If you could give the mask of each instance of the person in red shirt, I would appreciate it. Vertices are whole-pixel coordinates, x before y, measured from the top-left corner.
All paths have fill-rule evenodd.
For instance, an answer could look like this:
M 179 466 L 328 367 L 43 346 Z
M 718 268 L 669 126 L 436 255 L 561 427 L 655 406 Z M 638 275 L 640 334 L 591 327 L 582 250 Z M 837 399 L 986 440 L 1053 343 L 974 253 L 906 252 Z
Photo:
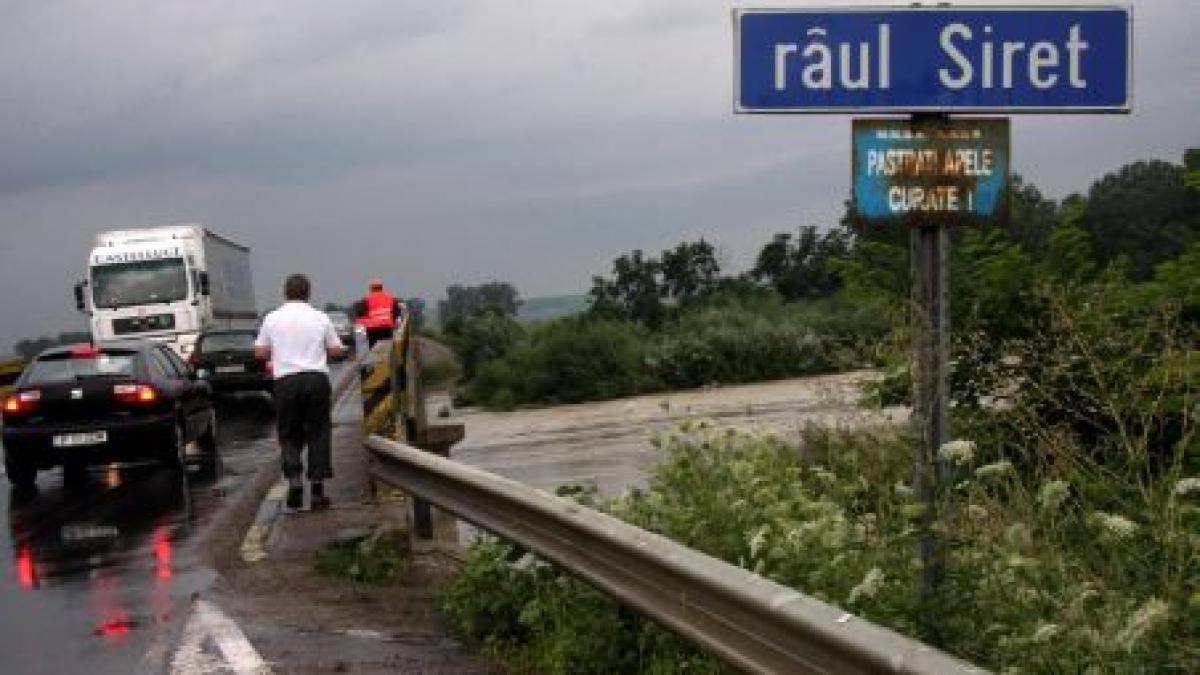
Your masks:
M 368 294 L 357 304 L 358 312 L 357 323 L 363 327 L 367 335 L 369 346 L 373 347 L 380 339 L 390 339 L 404 311 L 403 303 L 384 288 L 383 281 L 376 279 L 370 282 Z

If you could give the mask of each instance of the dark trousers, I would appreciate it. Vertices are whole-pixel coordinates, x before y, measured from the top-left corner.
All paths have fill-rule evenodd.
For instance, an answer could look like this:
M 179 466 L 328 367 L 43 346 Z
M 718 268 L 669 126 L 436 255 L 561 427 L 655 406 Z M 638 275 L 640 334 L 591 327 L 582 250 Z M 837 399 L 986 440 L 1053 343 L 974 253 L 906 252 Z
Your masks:
M 384 327 L 382 328 L 367 328 L 366 331 L 369 348 L 374 346 L 378 341 L 393 338 L 394 329 L 389 327 Z
M 299 479 L 304 473 L 303 451 L 307 446 L 307 478 L 316 481 L 332 478 L 331 451 L 331 386 L 327 375 L 320 372 L 301 372 L 280 378 L 274 382 L 274 396 L 277 413 L 277 430 L 282 456 L 282 472 L 289 481 Z

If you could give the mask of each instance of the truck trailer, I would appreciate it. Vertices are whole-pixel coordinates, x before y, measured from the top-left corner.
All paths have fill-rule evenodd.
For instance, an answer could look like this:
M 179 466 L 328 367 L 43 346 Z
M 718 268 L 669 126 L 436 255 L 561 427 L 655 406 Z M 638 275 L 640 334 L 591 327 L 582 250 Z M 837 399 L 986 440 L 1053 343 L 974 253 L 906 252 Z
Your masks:
M 183 224 L 150 228 L 108 231 L 97 235 L 89 256 L 87 277 L 75 285 L 76 308 L 90 315 L 90 328 L 94 344 L 104 344 L 126 340 L 151 340 L 167 343 L 183 358 L 188 359 L 201 332 L 213 329 L 254 328 L 257 318 L 248 249 L 197 224 Z

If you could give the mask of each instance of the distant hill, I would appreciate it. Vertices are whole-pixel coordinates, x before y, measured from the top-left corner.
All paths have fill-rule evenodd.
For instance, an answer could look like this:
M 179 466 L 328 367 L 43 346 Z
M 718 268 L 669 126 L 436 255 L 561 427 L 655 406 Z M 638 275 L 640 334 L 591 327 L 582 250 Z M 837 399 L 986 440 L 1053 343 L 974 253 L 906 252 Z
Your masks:
M 586 309 L 588 295 L 565 295 L 528 298 L 522 300 L 518 312 L 518 319 L 523 322 L 541 321 L 582 312 Z

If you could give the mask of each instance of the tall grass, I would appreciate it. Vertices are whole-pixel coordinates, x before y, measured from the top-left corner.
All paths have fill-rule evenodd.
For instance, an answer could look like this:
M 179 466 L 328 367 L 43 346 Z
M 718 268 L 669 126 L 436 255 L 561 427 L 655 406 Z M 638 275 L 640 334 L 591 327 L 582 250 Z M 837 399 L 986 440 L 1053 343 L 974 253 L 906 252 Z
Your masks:
M 980 369 L 988 404 L 955 409 L 960 439 L 940 449 L 948 473 L 937 492 L 934 537 L 941 553 L 942 582 L 935 596 L 921 595 L 919 542 L 926 508 L 910 488 L 912 440 L 899 433 L 808 428 L 797 445 L 768 429 L 741 429 L 691 422 L 654 439 L 662 457 L 646 488 L 602 505 L 608 512 L 1000 672 L 1200 672 L 1200 362 L 1195 331 L 1169 304 L 1145 304 L 1124 289 L 1103 284 L 1072 292 L 1045 291 L 1046 323 L 1035 336 L 1004 343 L 1005 356 Z M 674 662 L 712 670 L 720 667 L 565 574 L 501 544 L 489 544 L 491 554 L 475 559 L 469 573 L 499 576 L 505 583 L 452 586 L 445 608 L 466 635 L 520 658 L 539 672 L 569 672 L 584 660 L 596 671 L 652 672 Z M 548 596 L 559 609 L 544 612 Z M 490 611 L 488 626 L 477 618 Z M 569 644 L 572 658 L 560 657 Z

